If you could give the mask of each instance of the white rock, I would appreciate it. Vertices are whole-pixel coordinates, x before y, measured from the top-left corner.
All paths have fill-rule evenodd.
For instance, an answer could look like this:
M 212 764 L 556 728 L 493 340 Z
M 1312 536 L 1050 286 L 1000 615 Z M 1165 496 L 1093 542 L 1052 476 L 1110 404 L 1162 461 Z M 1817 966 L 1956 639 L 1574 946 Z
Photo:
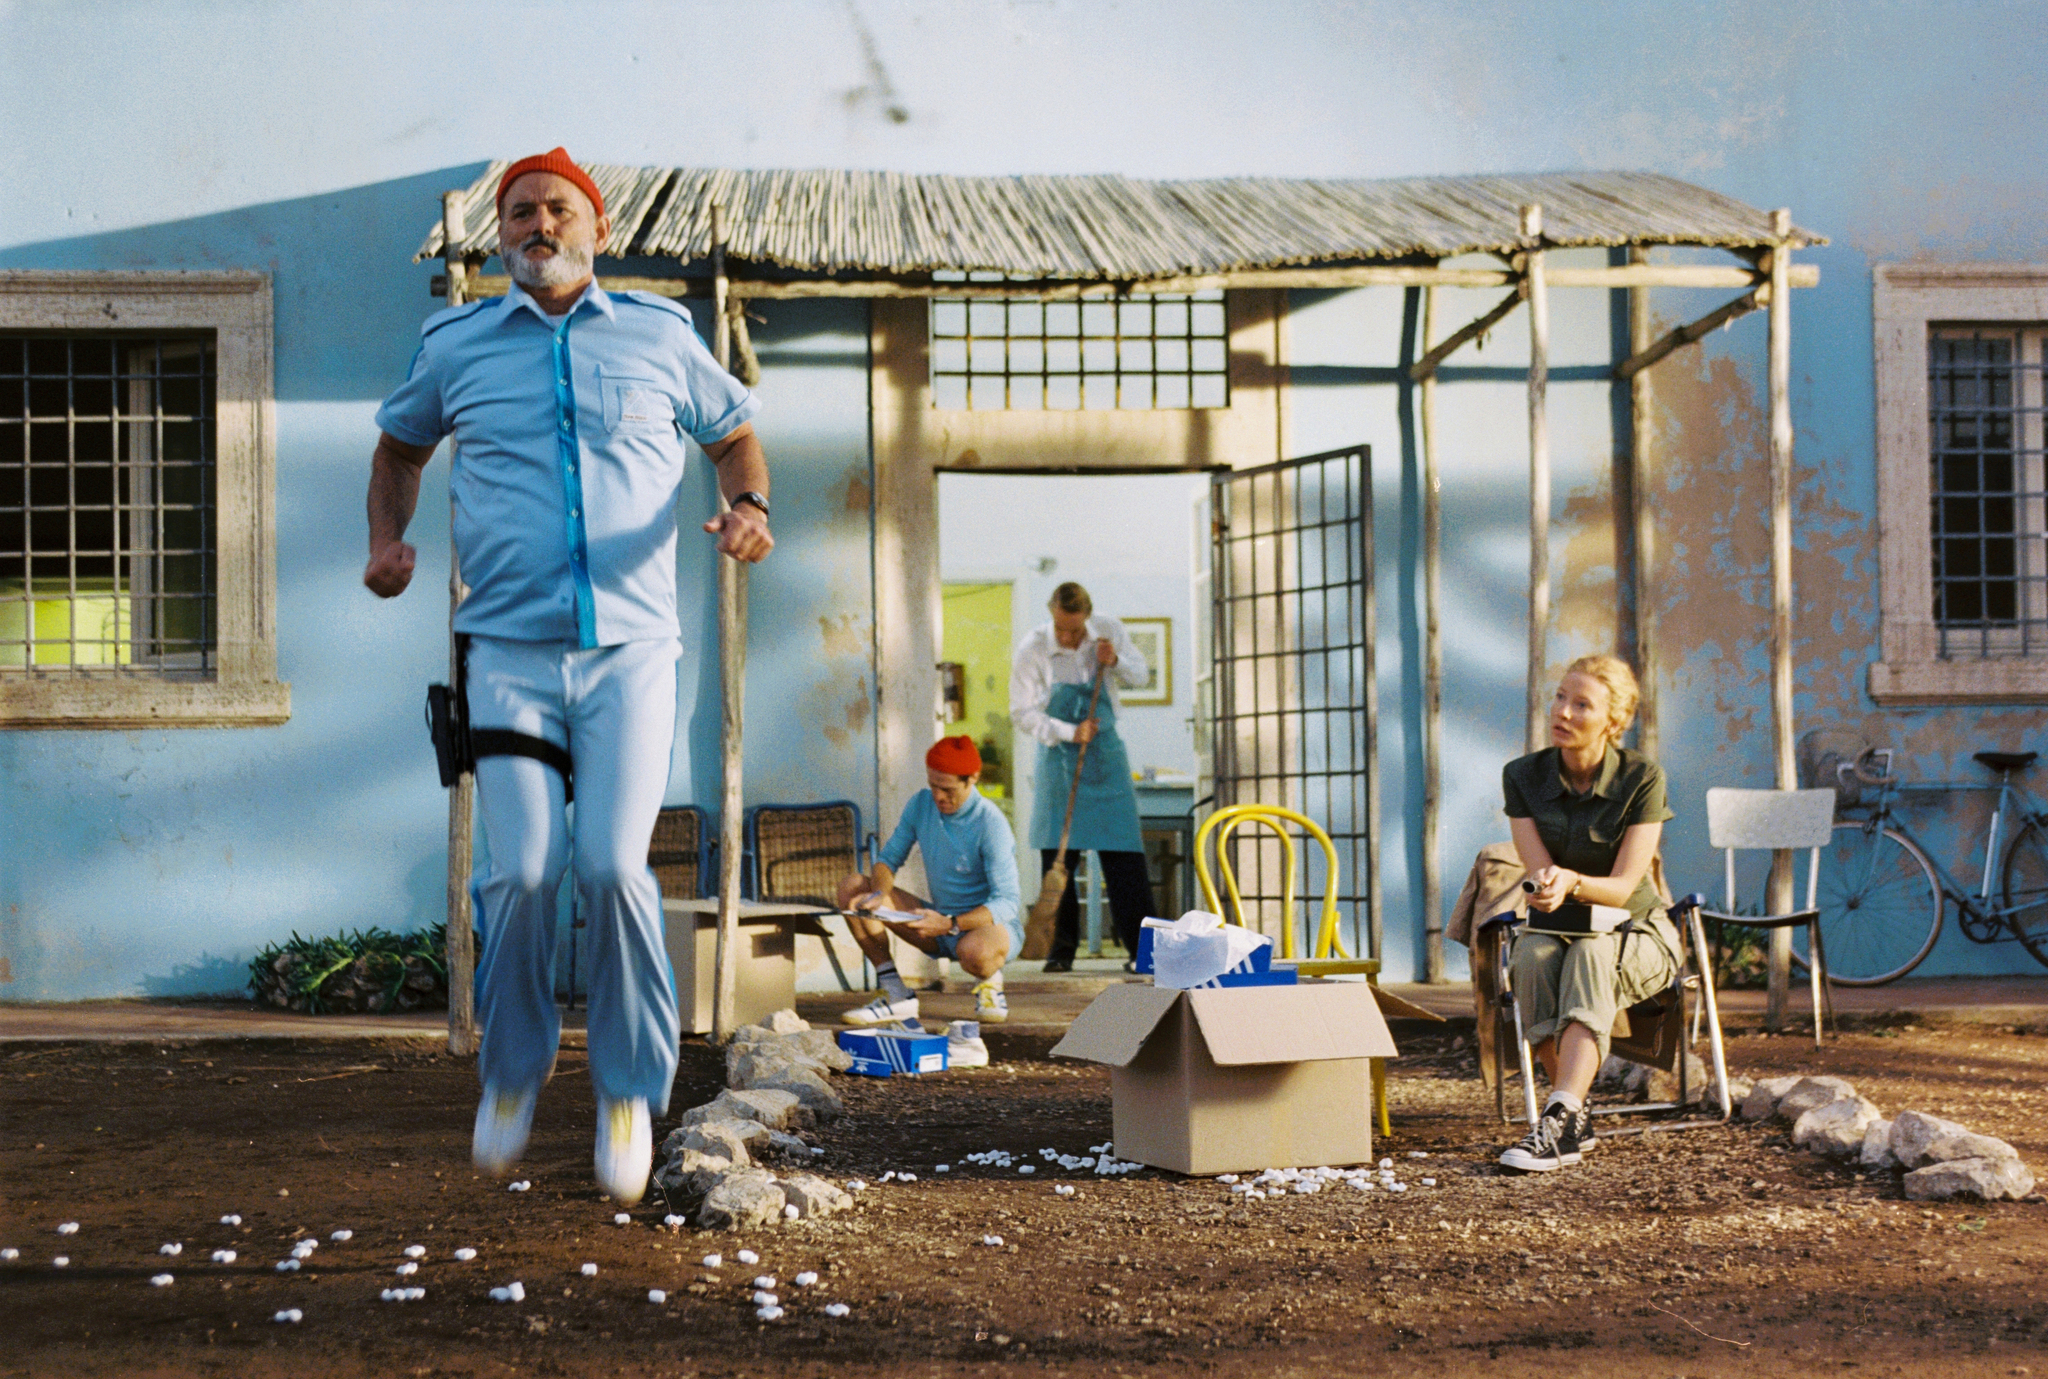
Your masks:
M 771 1224 L 781 1219 L 786 1194 L 771 1175 L 761 1169 L 733 1169 L 708 1191 L 698 1214 L 698 1224 L 713 1228 L 738 1229 Z
M 818 1275 L 812 1271 L 805 1271 L 797 1274 L 793 1280 L 794 1285 L 800 1287 L 807 1287 L 815 1285 L 818 1280 Z
M 453 1259 L 462 1262 L 467 1262 L 476 1258 L 477 1252 L 474 1248 L 468 1247 L 457 1248 L 453 1253 Z
M 1803 1079 L 1797 1076 L 1781 1076 L 1757 1080 L 1739 1106 L 1743 1120 L 1754 1121 L 1767 1120 L 1775 1113 L 1779 1100 Z
M 1891 1150 L 1891 1138 L 1894 1121 L 1876 1118 L 1866 1129 L 1864 1139 L 1858 1155 L 1859 1165 L 1874 1170 L 1888 1170 L 1898 1167 L 1898 1163 Z
M 650 1303 L 659 1305 L 665 1303 L 667 1299 L 666 1291 L 659 1289 L 650 1289 L 647 1296 Z
M 159 1253 L 168 1256 L 176 1256 L 181 1254 L 183 1249 L 183 1243 L 172 1242 L 164 1244 L 159 1247 Z
M 1857 1096 L 1853 1086 L 1847 1080 L 1830 1076 L 1810 1076 L 1802 1078 L 1779 1099 L 1773 1114 L 1779 1119 L 1794 1123 L 1807 1112 L 1835 1101 Z
M 330 1240 L 337 1242 L 345 1242 L 351 1240 L 353 1235 L 353 1231 L 349 1229 L 340 1229 L 331 1233 Z
M 406 1258 L 416 1260 L 424 1257 L 428 1250 L 422 1245 L 415 1244 L 405 1247 L 402 1253 Z
M 750 1249 L 742 1249 L 736 1252 L 735 1258 L 738 1263 L 751 1265 L 759 1262 L 759 1255 Z
M 580 1273 L 585 1277 L 596 1277 L 598 1273 L 598 1266 L 593 1262 L 586 1262 L 581 1267 Z
M 285 1324 L 296 1324 L 302 1321 L 303 1313 L 300 1309 L 292 1308 L 277 1312 L 272 1319 L 274 1323 Z
M 2030 1194 L 2035 1186 L 2035 1179 L 2017 1159 L 1970 1158 L 1938 1162 L 1908 1173 L 1903 1178 L 1904 1195 L 1910 1200 L 1942 1200 L 1966 1196 L 1992 1201 L 2008 1198 L 2018 1200 Z
M 63 1235 L 75 1235 L 80 1230 L 79 1222 L 66 1222 L 57 1226 L 56 1233 Z
M 796 1174 L 782 1180 L 780 1184 L 785 1200 L 785 1217 L 793 1209 L 803 1218 L 820 1218 L 853 1207 L 853 1198 L 828 1180 L 808 1174 Z
M 835 1318 L 842 1318 L 850 1315 L 850 1307 L 843 1303 L 831 1303 L 822 1308 L 824 1315 Z
M 811 1029 L 810 1024 L 791 1009 L 782 1009 L 773 1013 L 762 1023 L 772 1032 L 779 1035 L 793 1034 Z
M 1794 1124 L 1792 1138 L 1796 1147 L 1837 1159 L 1853 1158 L 1860 1155 L 1869 1125 L 1882 1118 L 1875 1104 L 1860 1096 L 1849 1096 L 1825 1103 L 1803 1113 Z
M 168 1273 L 161 1273 L 152 1276 L 149 1280 L 152 1286 L 159 1287 L 171 1286 L 174 1282 L 174 1276 Z
M 752 1149 L 766 1147 L 771 1132 L 767 1126 L 752 1120 L 717 1119 L 701 1121 L 683 1128 L 663 1143 L 671 1158 L 684 1150 L 694 1150 L 709 1156 L 725 1158 L 738 1167 L 752 1163 Z

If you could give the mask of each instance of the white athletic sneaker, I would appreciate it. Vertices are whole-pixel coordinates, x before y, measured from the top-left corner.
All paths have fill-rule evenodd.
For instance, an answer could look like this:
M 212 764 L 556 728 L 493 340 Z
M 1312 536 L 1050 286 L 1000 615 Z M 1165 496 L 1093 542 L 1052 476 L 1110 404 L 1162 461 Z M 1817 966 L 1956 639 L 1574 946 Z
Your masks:
M 974 1021 L 952 1021 L 947 1026 L 949 1068 L 986 1067 L 990 1061 L 986 1044 L 979 1035 L 979 1024 Z
M 891 1003 L 884 993 L 867 1004 L 845 1012 L 842 1018 L 847 1025 L 866 1027 L 898 1022 L 916 1022 L 919 1016 L 919 1001 L 914 995 L 902 1001 Z
M 595 1155 L 595 1174 L 600 1190 L 617 1202 L 628 1205 L 638 1202 L 645 1192 L 652 1164 L 651 1120 L 646 1099 L 610 1100 L 599 1098 Z
M 1002 1023 L 1007 1021 L 1008 1014 L 1006 997 L 1002 987 L 992 981 L 984 981 L 975 987 L 976 1005 L 976 1020 L 982 1023 Z
M 537 1095 L 537 1087 L 514 1091 L 487 1086 L 478 1108 L 473 1135 L 473 1163 L 480 1169 L 495 1176 L 507 1173 L 516 1165 L 528 1142 Z

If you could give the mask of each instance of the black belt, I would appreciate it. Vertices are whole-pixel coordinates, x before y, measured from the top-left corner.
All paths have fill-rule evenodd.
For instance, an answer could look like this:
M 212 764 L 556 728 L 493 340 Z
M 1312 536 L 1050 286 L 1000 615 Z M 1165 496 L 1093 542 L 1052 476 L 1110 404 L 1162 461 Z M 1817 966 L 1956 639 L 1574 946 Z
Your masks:
M 458 634 L 454 688 L 436 682 L 427 688 L 426 719 L 436 753 L 442 786 L 453 787 L 464 773 L 473 773 L 477 759 L 493 756 L 519 756 L 534 759 L 555 770 L 563 780 L 566 803 L 574 800 L 574 763 L 569 750 L 546 739 L 503 728 L 472 728 L 469 723 L 466 684 L 467 636 Z

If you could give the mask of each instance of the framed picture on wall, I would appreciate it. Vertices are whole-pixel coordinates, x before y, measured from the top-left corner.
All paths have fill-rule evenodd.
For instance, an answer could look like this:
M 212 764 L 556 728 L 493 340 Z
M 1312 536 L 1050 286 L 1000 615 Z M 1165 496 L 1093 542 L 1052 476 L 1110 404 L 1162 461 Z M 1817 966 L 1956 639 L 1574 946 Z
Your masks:
M 1127 618 L 1122 620 L 1131 641 L 1145 659 L 1150 673 L 1146 682 L 1139 686 L 1123 688 L 1120 692 L 1120 703 L 1131 706 L 1168 705 L 1173 702 L 1171 628 L 1171 618 Z

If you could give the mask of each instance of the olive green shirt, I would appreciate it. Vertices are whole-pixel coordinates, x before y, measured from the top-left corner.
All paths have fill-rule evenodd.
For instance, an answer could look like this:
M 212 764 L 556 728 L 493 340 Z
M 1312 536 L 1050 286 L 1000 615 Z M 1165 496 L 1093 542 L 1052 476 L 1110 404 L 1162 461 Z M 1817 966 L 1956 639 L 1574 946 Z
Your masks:
M 1550 748 L 1510 761 L 1503 770 L 1504 809 L 1509 818 L 1532 819 L 1540 838 L 1555 864 L 1594 878 L 1611 877 L 1626 829 L 1637 824 L 1661 823 L 1675 817 L 1667 805 L 1665 776 L 1659 767 L 1642 754 L 1609 745 L 1590 792 L 1575 795 L 1563 780 L 1560 749 Z M 1647 869 L 1629 899 L 1627 909 L 1635 920 L 1644 921 L 1660 908 L 1661 901 Z

